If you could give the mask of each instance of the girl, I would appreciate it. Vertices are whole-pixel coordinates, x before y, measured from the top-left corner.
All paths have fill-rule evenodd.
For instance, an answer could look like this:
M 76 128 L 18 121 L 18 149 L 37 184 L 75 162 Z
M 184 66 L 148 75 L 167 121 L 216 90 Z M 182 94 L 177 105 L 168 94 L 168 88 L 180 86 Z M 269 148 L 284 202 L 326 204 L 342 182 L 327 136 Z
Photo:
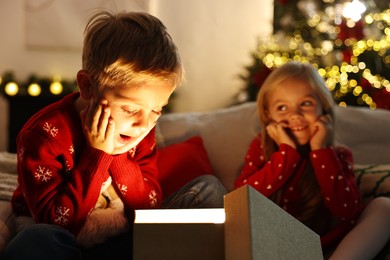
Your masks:
M 366 208 L 362 203 L 354 175 L 352 153 L 348 148 L 334 145 L 334 122 L 333 99 L 324 81 L 312 65 L 295 62 L 289 62 L 271 73 L 264 83 L 258 95 L 257 102 L 262 130 L 250 145 L 241 174 L 235 182 L 235 188 L 248 184 L 275 202 L 293 216 L 320 235 L 324 254 L 332 259 L 371 259 L 379 253 L 390 237 L 390 198 L 376 198 Z

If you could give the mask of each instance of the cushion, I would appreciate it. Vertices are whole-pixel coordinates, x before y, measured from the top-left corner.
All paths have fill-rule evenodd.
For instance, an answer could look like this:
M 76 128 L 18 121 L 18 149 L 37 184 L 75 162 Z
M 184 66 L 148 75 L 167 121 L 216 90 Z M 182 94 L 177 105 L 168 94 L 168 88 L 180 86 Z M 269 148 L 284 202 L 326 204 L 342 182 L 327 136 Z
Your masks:
M 0 172 L 7 173 L 9 173 L 17 175 L 17 157 L 16 153 L 2 152 L 0 152 Z
M 379 165 L 375 165 L 355 165 L 355 171 L 357 183 L 359 187 L 363 199 L 366 201 L 379 196 L 385 196 L 390 197 L 390 164 Z
M 213 174 L 213 170 L 210 164 L 207 153 L 203 145 L 203 139 L 199 136 L 195 136 L 186 140 L 186 141 L 170 145 L 159 149 L 159 153 L 157 159 L 157 165 L 159 172 L 158 178 L 160 182 L 163 193 L 163 200 L 188 182 L 199 176 L 207 174 Z
M 15 226 L 14 219 L 14 215 L 12 209 L 11 203 L 8 201 L 4 201 L 0 200 L 0 255 L 10 240 L 14 235 Z
M 3 201 L 10 201 L 14 191 L 17 185 L 17 174 L 15 173 L 2 172 L 0 168 L 0 181 L 1 179 L 0 186 L 0 200 Z
M 234 181 L 240 173 L 244 162 L 245 155 L 252 139 L 256 136 L 260 128 L 258 123 L 257 108 L 255 102 L 250 102 L 216 110 L 214 111 L 197 112 L 175 113 L 169 113 L 161 116 L 157 122 L 164 137 L 165 146 L 181 142 L 193 136 L 201 136 L 212 166 L 215 175 L 230 192 L 234 189 Z
M 351 106 L 343 107 L 336 106 L 335 109 L 336 115 L 335 126 L 336 130 L 335 133 L 336 143 L 348 146 L 353 151 L 354 164 L 390 164 L 390 159 L 389 151 L 390 143 L 389 133 L 390 131 L 390 111 L 382 109 L 371 110 L 366 107 L 355 107 Z

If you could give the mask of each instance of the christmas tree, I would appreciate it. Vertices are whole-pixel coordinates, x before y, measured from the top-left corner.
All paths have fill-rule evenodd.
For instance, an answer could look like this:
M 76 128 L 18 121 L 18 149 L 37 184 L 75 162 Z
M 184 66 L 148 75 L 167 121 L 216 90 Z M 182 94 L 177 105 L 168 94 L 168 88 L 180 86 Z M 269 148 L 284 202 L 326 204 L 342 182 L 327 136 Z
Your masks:
M 346 1 L 334 0 L 275 0 L 274 27 L 274 32 L 269 39 L 260 39 L 256 50 L 251 54 L 253 58 L 253 64 L 247 67 L 245 75 L 240 75 L 246 84 L 244 90 L 238 95 L 239 102 L 256 100 L 256 96 L 263 82 L 272 70 L 291 60 L 311 63 L 317 67 L 319 72 L 324 78 L 337 104 L 341 106 L 366 106 L 372 109 L 381 108 L 390 109 L 390 5 L 388 1 L 374 0 L 350 0 Z

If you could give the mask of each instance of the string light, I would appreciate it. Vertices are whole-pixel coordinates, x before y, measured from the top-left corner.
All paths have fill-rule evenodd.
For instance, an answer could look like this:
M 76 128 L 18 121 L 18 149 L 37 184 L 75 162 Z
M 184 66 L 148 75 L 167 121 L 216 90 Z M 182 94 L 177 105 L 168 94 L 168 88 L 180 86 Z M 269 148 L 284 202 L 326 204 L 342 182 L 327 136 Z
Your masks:
M 41 89 L 40 85 L 37 84 L 37 83 L 33 83 L 29 85 L 27 89 L 28 94 L 32 96 L 37 96 L 41 94 Z
M 10 96 L 14 96 L 18 93 L 19 89 L 18 85 L 14 82 L 8 82 L 5 86 L 5 93 Z
M 61 83 L 57 81 L 53 81 L 50 85 L 50 92 L 54 95 L 58 95 L 62 93 L 63 89 L 63 87 Z
M 72 92 L 77 91 L 77 85 L 76 81 L 67 81 L 61 80 L 61 77 L 56 75 L 52 79 L 46 78 L 39 78 L 35 76 L 31 75 L 26 82 L 19 82 L 15 81 L 14 77 L 12 72 L 6 72 L 0 79 L 0 94 L 3 94 L 7 96 L 30 96 L 34 97 L 41 96 L 52 96 L 65 95 Z

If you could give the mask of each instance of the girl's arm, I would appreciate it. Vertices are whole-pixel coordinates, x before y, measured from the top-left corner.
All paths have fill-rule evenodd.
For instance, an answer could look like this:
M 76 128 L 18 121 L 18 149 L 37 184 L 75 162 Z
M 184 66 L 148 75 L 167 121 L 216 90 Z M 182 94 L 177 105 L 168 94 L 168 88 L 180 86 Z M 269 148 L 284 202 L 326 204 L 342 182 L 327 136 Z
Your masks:
M 245 158 L 245 163 L 239 176 L 235 182 L 235 187 L 237 188 L 246 184 L 250 185 L 266 196 L 269 196 L 279 189 L 288 179 L 293 174 L 300 159 L 299 153 L 292 147 L 286 144 L 282 144 L 279 146 L 279 150 L 274 153 L 269 161 L 265 161 L 264 154 L 261 144 L 261 139 L 259 134 L 251 143 Z
M 311 152 L 310 156 L 325 204 L 331 210 L 330 211 L 341 219 L 349 219 L 353 217 L 361 211 L 361 200 L 359 191 L 355 181 L 355 177 L 353 169 L 353 160 L 351 151 L 346 148 L 338 147 L 315 150 Z

